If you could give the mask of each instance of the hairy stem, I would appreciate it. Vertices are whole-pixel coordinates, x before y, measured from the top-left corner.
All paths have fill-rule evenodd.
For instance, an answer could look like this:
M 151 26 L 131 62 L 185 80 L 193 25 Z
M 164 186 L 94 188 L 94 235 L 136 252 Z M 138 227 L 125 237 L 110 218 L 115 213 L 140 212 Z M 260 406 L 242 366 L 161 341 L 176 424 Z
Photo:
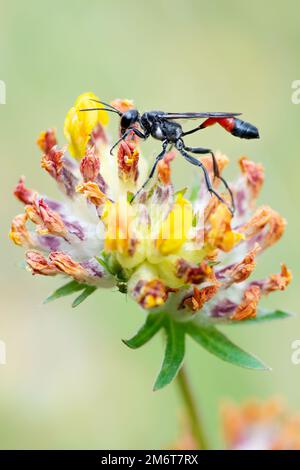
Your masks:
M 203 450 L 209 449 L 208 447 L 200 418 L 191 389 L 189 381 L 184 366 L 182 366 L 176 378 L 177 382 L 181 395 L 184 404 L 189 426 L 196 444 L 197 442 L 198 449 Z

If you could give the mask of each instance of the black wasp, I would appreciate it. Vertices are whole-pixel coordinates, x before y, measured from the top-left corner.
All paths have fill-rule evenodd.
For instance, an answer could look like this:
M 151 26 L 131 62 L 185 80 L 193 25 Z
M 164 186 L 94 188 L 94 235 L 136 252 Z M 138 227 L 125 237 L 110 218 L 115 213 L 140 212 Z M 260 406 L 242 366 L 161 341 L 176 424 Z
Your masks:
M 238 118 L 241 113 L 214 112 L 208 112 L 196 113 L 192 112 L 182 113 L 169 113 L 161 111 L 148 111 L 140 115 L 137 109 L 131 109 L 123 113 L 111 105 L 101 101 L 95 100 L 90 100 L 102 104 L 105 108 L 94 108 L 84 109 L 80 111 L 104 110 L 116 113 L 121 117 L 120 123 L 121 133 L 121 137 L 113 146 L 110 151 L 112 154 L 113 149 L 132 132 L 142 139 L 146 139 L 150 136 L 158 140 L 162 141 L 162 150 L 156 158 L 148 178 L 135 196 L 145 187 L 154 174 L 157 164 L 165 155 L 169 146 L 175 145 L 176 148 L 185 159 L 192 164 L 201 168 L 203 172 L 207 188 L 210 193 L 215 195 L 220 201 L 226 204 L 224 200 L 213 187 L 209 174 L 203 163 L 190 154 L 211 154 L 213 165 L 214 176 L 220 179 L 230 194 L 232 204 L 231 211 L 234 212 L 234 201 L 232 193 L 225 179 L 220 175 L 218 165 L 214 154 L 211 149 L 199 147 L 189 147 L 185 145 L 183 138 L 186 136 L 217 123 L 233 135 L 240 138 L 252 139 L 259 138 L 259 133 L 257 128 L 253 125 Z M 205 119 L 200 125 L 188 131 L 184 132 L 181 125 L 175 121 L 179 119 Z M 139 125 L 140 129 L 136 127 Z

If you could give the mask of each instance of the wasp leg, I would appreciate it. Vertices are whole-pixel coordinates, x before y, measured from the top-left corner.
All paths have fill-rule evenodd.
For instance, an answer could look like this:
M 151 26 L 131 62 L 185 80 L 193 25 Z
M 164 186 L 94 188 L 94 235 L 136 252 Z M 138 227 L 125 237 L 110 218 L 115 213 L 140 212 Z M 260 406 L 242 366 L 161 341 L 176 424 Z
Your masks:
M 149 136 L 139 130 L 140 129 L 135 128 L 131 128 L 132 131 L 139 137 L 145 139 L 148 137 L 149 137 Z
M 162 145 L 163 148 L 161 152 L 156 158 L 154 163 L 152 167 L 148 177 L 144 183 L 134 196 L 132 199 L 132 201 L 136 198 L 138 194 L 142 191 L 154 175 L 156 167 L 160 160 L 162 160 L 167 150 L 168 142 L 169 141 L 165 140 Z
M 228 206 L 228 205 L 224 199 L 219 195 L 217 191 L 215 191 L 211 183 L 210 177 L 208 172 L 204 165 L 198 160 L 192 156 L 187 153 L 182 147 L 181 145 L 177 145 L 176 147 L 183 157 L 190 163 L 201 168 L 204 174 L 205 181 L 207 188 L 210 193 L 215 195 L 220 201 L 226 205 L 232 214 L 232 216 L 234 212 L 232 208 Z
M 212 158 L 213 164 L 214 177 L 216 177 L 220 179 L 229 193 L 231 200 L 233 211 L 235 210 L 235 204 L 233 194 L 227 182 L 220 174 L 218 164 L 215 155 L 211 149 L 209 149 L 198 147 L 190 147 L 184 146 L 184 149 L 193 153 L 198 154 L 210 154 Z
M 121 141 L 125 140 L 127 136 L 128 136 L 131 131 L 131 128 L 129 131 L 129 129 L 124 132 L 124 133 L 116 143 L 111 147 L 110 151 L 110 155 L 113 155 L 113 151 L 118 145 Z
M 125 140 L 128 135 L 133 131 L 137 136 L 141 138 L 145 139 L 149 136 L 147 136 L 139 130 L 135 128 L 128 128 L 123 134 L 119 140 L 111 147 L 110 151 L 110 155 L 113 155 L 113 151 L 118 144 L 122 141 Z

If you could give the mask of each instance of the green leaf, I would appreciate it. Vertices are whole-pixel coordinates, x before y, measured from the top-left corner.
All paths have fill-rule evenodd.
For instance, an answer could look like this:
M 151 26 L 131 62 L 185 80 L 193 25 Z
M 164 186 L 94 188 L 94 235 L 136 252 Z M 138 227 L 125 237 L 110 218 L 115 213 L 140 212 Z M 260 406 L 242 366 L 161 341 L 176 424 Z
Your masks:
M 103 259 L 99 257 L 95 256 L 95 258 L 103 268 L 111 274 L 109 270 L 109 268 L 107 262 Z
M 213 267 L 218 265 L 222 262 L 218 261 L 208 261 L 208 266 Z
M 200 188 L 199 184 L 195 184 L 192 188 L 190 194 L 189 199 L 191 202 L 195 202 L 199 195 Z
M 256 317 L 247 319 L 246 320 L 236 321 L 233 320 L 229 322 L 230 326 L 232 324 L 237 324 L 242 325 L 247 324 L 247 325 L 265 322 L 270 321 L 283 319 L 292 317 L 295 315 L 294 314 L 280 310 L 277 310 L 271 311 L 263 309 L 259 309 L 259 310 Z
M 159 314 L 149 313 L 144 324 L 140 329 L 135 336 L 128 340 L 122 340 L 124 344 L 133 349 L 137 349 L 145 344 L 159 331 L 163 324 L 164 318 L 165 318 L 163 313 Z
M 270 369 L 266 365 L 257 358 L 241 349 L 233 343 L 223 334 L 213 326 L 199 326 L 191 322 L 186 324 L 186 332 L 198 343 L 208 351 L 223 360 L 238 366 L 251 369 L 264 370 Z
M 184 359 L 185 349 L 185 332 L 183 324 L 174 321 L 170 318 L 166 318 L 164 325 L 166 331 L 167 339 L 164 359 L 162 365 L 162 366 L 154 385 L 154 391 L 158 390 L 169 384 L 175 377 L 179 370 L 182 364 Z
M 184 196 L 187 191 L 187 189 L 189 188 L 185 187 L 181 189 L 176 191 L 174 194 L 174 196 L 178 196 L 179 195 Z
M 93 286 L 87 286 L 79 296 L 73 301 L 72 306 L 74 308 L 81 304 L 84 300 L 94 292 L 97 288 Z
M 127 202 L 130 203 L 131 203 L 134 197 L 134 193 L 129 191 L 127 191 Z
M 127 282 L 130 276 L 129 271 L 122 268 L 121 264 L 117 261 L 116 257 L 112 255 L 107 255 L 103 250 L 101 254 L 102 258 L 96 256 L 95 258 L 104 268 L 109 273 L 117 278 L 117 280 Z
M 86 284 L 81 284 L 74 280 L 72 281 L 71 281 L 54 291 L 51 295 L 47 297 L 44 301 L 45 304 L 55 300 L 62 297 L 66 296 L 78 291 L 82 290 L 86 288 Z

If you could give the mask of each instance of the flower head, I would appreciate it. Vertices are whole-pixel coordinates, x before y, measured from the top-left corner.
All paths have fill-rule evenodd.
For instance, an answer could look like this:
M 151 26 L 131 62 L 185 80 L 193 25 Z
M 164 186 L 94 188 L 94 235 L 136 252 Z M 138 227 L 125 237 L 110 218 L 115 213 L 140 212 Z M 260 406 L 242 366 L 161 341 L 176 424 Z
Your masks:
M 10 236 L 15 243 L 31 249 L 26 261 L 33 272 L 52 275 L 62 273 L 88 283 L 88 276 L 82 274 L 82 262 L 96 262 L 100 286 L 100 278 L 109 278 L 112 284 L 117 283 L 119 274 L 123 271 L 129 294 L 145 309 L 168 308 L 169 303 L 176 307 L 177 314 L 185 318 L 198 316 L 207 320 L 240 320 L 255 317 L 258 304 L 262 296 L 271 292 L 285 289 L 291 279 L 291 272 L 283 265 L 280 273 L 272 275 L 263 280 L 248 280 L 254 271 L 258 256 L 280 238 L 284 230 L 285 220 L 269 206 L 254 207 L 264 179 L 263 167 L 244 157 L 240 159 L 241 176 L 232 186 L 237 208 L 235 216 L 217 198 L 209 196 L 199 176 L 193 199 L 188 196 L 186 190 L 175 192 L 172 183 L 171 165 L 175 156 L 174 152 L 168 153 L 158 166 L 157 176 L 153 184 L 143 189 L 132 202 L 132 197 L 146 177 L 146 163 L 141 154 L 139 143 L 130 137 L 120 143 L 116 156 L 110 156 L 104 128 L 108 120 L 106 111 L 80 111 L 93 105 L 93 100 L 99 99 L 92 93 L 86 93 L 78 97 L 66 117 L 65 130 L 69 153 L 80 161 L 72 159 L 65 148 L 59 147 L 54 130 L 50 128 L 39 136 L 38 143 L 43 152 L 41 165 L 54 179 L 71 202 L 58 202 L 27 188 L 22 177 L 15 189 L 15 194 L 25 205 L 25 212 L 14 219 Z M 134 106 L 129 100 L 114 100 L 114 105 L 123 112 Z M 220 154 L 216 158 L 221 172 L 228 163 L 228 158 Z M 38 258 L 36 249 L 49 256 L 50 267 Z M 213 171 L 212 161 L 208 156 L 202 160 L 209 172 Z M 35 232 L 27 228 L 28 220 L 36 226 Z
M 230 402 L 224 403 L 222 407 L 222 416 L 223 432 L 226 445 L 229 449 L 240 450 L 300 450 L 300 415 L 289 413 L 280 400 L 276 399 L 271 399 L 264 402 L 263 401 L 253 400 L 246 402 L 240 406 Z
M 271 398 L 267 400 L 261 401 L 256 399 L 248 400 L 239 405 L 230 401 L 223 401 L 220 412 L 221 428 L 224 445 L 225 450 L 300 450 L 300 413 L 291 413 L 284 404 L 282 400 L 277 398 Z M 179 438 L 175 441 L 167 449 L 182 450 L 199 450 L 199 444 L 193 431 L 192 426 L 185 415 L 185 419 L 181 422 Z
M 257 261 L 264 251 L 281 238 L 286 222 L 276 211 L 266 205 L 254 208 L 264 180 L 263 167 L 243 156 L 239 162 L 241 174 L 231 186 L 236 205 L 236 211 L 233 217 L 226 204 L 208 193 L 201 174 L 197 175 L 195 187 L 175 191 L 172 181 L 172 168 L 176 154 L 171 150 L 159 163 L 154 178 L 144 187 L 148 174 L 148 164 L 144 158 L 138 136 L 129 135 L 120 143 L 115 155 L 111 155 L 105 128 L 107 121 L 107 111 L 81 111 L 94 106 L 92 101 L 98 98 L 90 92 L 79 97 L 67 115 L 64 129 L 68 145 L 61 147 L 52 128 L 38 136 L 38 144 L 42 151 L 41 166 L 54 180 L 64 195 L 64 201 L 55 200 L 27 187 L 22 176 L 13 193 L 24 205 L 24 212 L 13 219 L 9 238 L 16 244 L 25 248 L 28 268 L 34 275 L 69 277 L 70 282 L 51 298 L 79 290 L 84 292 L 73 302 L 75 306 L 98 288 L 116 286 L 121 293 L 126 293 L 149 314 L 144 328 L 148 333 L 136 341 L 141 345 L 163 326 L 167 332 L 167 351 L 169 373 L 164 365 L 154 388 L 160 388 L 172 380 L 182 363 L 184 352 L 184 341 L 178 340 L 187 333 L 210 351 L 227 361 L 253 368 L 265 368 L 264 364 L 239 349 L 228 355 L 228 349 L 237 348 L 214 327 L 216 323 L 229 323 L 250 320 L 258 316 L 258 305 L 263 297 L 271 292 L 284 290 L 291 281 L 291 272 L 283 263 L 280 272 L 258 280 L 253 277 Z M 209 174 L 216 190 L 220 180 L 213 178 L 213 163 L 210 155 L 201 159 Z M 122 112 L 132 108 L 133 102 L 126 100 L 114 100 L 113 105 Z M 221 173 L 230 160 L 219 152 L 215 156 Z M 170 361 L 168 348 L 181 350 Z

